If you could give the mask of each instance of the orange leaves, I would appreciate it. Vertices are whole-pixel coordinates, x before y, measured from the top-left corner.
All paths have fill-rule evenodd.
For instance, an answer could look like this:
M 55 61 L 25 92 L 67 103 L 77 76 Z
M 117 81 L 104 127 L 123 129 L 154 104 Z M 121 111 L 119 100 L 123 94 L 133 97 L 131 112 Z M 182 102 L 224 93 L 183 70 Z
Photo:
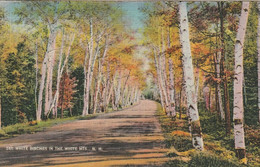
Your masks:
M 169 54 L 171 54 L 177 52 L 177 53 L 181 52 L 181 47 L 179 46 L 175 46 L 177 45 L 173 46 L 169 48 L 166 49 L 166 53 Z
M 203 44 L 201 43 L 192 43 L 191 48 L 192 46 L 192 55 L 203 55 L 201 56 L 206 55 L 210 53 L 209 51 L 209 48 Z
M 182 131 L 176 130 L 177 131 L 173 131 L 171 134 L 174 136 L 180 136 L 185 137 L 189 137 L 192 135 L 190 133 Z
M 59 102 L 58 107 L 59 107 L 63 109 L 70 108 L 72 108 L 73 104 L 72 102 L 73 98 L 73 94 L 75 93 L 75 87 L 77 86 L 76 82 L 76 78 L 73 78 L 71 79 L 69 74 L 67 72 L 63 74 L 62 79 L 60 85 L 60 87 Z

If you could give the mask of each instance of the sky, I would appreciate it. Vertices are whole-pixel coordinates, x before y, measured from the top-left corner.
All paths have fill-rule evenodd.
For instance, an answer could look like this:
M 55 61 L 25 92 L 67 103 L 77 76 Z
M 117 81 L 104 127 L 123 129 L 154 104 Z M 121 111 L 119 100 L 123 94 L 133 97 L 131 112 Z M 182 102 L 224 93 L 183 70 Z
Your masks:
M 142 22 L 143 13 L 138 9 L 143 6 L 145 2 L 118 2 L 125 14 L 126 19 L 129 20 L 131 27 L 132 28 L 136 30 L 141 29 L 142 29 L 143 25 Z M 17 6 L 18 3 L 16 2 L 0 1 L 0 6 L 4 7 L 6 10 L 7 11 L 12 12 L 15 6 Z M 9 14 L 9 17 L 12 17 L 12 15 L 10 16 Z
M 143 28 L 143 24 L 142 21 L 143 13 L 138 9 L 141 7 L 146 3 L 144 2 L 121 2 L 121 6 L 123 10 L 125 13 L 126 17 L 130 19 L 131 25 L 133 29 L 139 29 Z

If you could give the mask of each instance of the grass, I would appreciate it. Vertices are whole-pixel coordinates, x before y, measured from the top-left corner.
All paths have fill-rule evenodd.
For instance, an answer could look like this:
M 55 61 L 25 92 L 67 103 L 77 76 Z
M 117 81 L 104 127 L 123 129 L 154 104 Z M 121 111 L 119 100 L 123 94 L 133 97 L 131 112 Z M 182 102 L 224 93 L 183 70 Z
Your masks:
M 188 127 L 188 122 L 184 113 L 183 118 L 174 120 L 166 116 L 160 104 L 158 102 L 158 108 L 157 115 L 163 131 L 165 140 L 166 147 L 169 149 L 167 156 L 171 159 L 164 166 L 199 167 L 227 167 L 248 166 L 253 167 L 260 166 L 259 157 L 259 127 L 254 127 L 252 128 L 246 127 L 246 145 L 247 151 L 248 165 L 241 165 L 235 155 L 234 148 L 234 142 L 233 135 L 227 136 L 226 137 L 224 124 L 217 119 L 217 115 L 213 113 L 208 112 L 200 108 L 200 118 L 203 135 L 204 145 L 205 150 L 203 152 L 197 151 L 193 149 L 192 144 L 191 138 Z
M 32 122 L 20 123 L 3 127 L 2 128 L 0 131 L 0 140 L 6 139 L 9 138 L 14 137 L 21 134 L 32 134 L 38 132 L 44 131 L 48 128 L 58 124 L 68 123 L 69 122 L 77 120 L 87 120 L 92 119 L 96 117 L 101 114 L 99 114 L 91 114 L 84 117 L 80 116 L 78 116 L 63 118 L 52 119 L 44 120 L 39 122 L 33 121 Z M 104 113 L 100 113 L 102 114 Z

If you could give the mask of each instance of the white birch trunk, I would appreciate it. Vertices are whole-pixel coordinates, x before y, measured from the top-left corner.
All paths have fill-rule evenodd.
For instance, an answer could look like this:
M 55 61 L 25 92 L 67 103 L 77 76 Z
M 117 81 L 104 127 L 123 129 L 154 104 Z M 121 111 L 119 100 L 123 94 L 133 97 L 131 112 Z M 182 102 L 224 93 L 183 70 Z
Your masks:
M 94 102 L 93 113 L 97 113 L 96 112 L 98 101 L 98 96 L 100 88 L 101 81 L 103 73 L 102 70 L 104 62 L 107 52 L 108 46 L 106 42 L 105 47 L 102 58 L 99 62 L 98 78 L 97 85 L 97 89 L 95 93 Z
M 180 23 L 180 40 L 182 45 L 182 49 L 183 57 L 182 56 L 183 66 L 184 78 L 186 89 L 186 95 L 188 107 L 188 112 L 190 117 L 191 123 L 192 144 L 196 148 L 194 149 L 203 150 L 204 146 L 203 147 L 203 142 L 201 130 L 197 105 L 195 88 L 194 83 L 194 77 L 192 60 L 190 43 L 189 30 L 187 12 L 187 3 L 185 2 L 181 2 L 179 3 Z
M 94 47 L 94 40 L 93 27 L 92 18 L 90 21 L 90 41 L 88 45 L 89 47 L 88 51 L 89 51 L 88 69 L 86 72 L 87 72 L 86 77 L 86 85 L 84 98 L 84 102 L 82 116 L 85 116 L 89 114 L 88 112 L 89 108 L 89 101 L 90 89 L 92 82 L 93 75 L 93 71 L 95 64 L 97 56 L 99 53 L 99 41 L 101 40 L 101 36 L 100 35 L 98 40 L 97 38 L 95 50 Z
M 53 70 L 55 58 L 55 51 L 56 39 L 55 37 L 54 41 L 51 46 L 52 46 L 49 54 L 49 57 L 47 65 L 47 76 L 46 80 L 45 97 L 45 110 L 44 115 L 47 116 L 48 112 L 49 111 L 52 99 L 52 86 Z
M 57 79 L 56 90 L 55 94 L 50 107 L 47 115 L 48 118 L 48 114 L 52 111 L 50 110 L 53 110 L 53 112 L 56 116 L 57 118 L 57 110 L 59 99 L 60 84 L 62 75 L 65 67 L 67 65 L 69 56 L 70 54 L 71 47 L 74 41 L 75 37 L 75 32 L 72 36 L 71 40 L 70 38 L 70 43 L 67 51 L 65 59 L 61 68 L 62 60 L 63 48 L 63 44 L 64 40 L 62 43 L 60 54 L 59 60 L 58 73 Z
M 161 83 L 161 87 L 163 95 L 163 96 L 165 103 L 165 109 L 167 113 L 168 117 L 170 115 L 169 110 L 169 103 L 167 94 L 165 78 L 165 55 L 161 55 L 163 56 L 159 56 L 158 62 L 159 76 L 159 82 Z
M 165 105 L 163 97 L 162 88 L 161 87 L 160 76 L 159 63 L 158 65 L 157 55 L 155 49 L 153 49 L 154 51 L 154 55 L 153 53 L 154 57 L 154 62 L 157 74 L 157 83 L 159 91 L 160 98 L 161 104 L 163 107 L 164 109 Z
M 63 55 L 64 41 L 64 31 L 63 29 L 62 36 L 62 41 L 61 45 L 59 58 L 58 71 L 57 77 L 56 92 L 54 98 L 53 102 L 54 101 L 55 101 L 54 108 L 53 116 L 54 115 L 55 115 L 57 119 L 57 112 L 58 104 L 59 94 L 59 90 L 61 75 L 62 75 L 61 72 L 61 68 Z
M 107 101 L 109 93 L 110 83 L 111 83 L 110 80 L 110 70 L 108 66 L 107 71 L 107 75 L 106 80 L 104 84 L 104 88 L 102 96 L 102 99 L 103 111 L 106 111 L 107 107 Z
M 91 84 L 90 79 L 91 67 L 93 56 L 93 48 L 94 46 L 93 47 L 94 40 L 93 33 L 93 29 L 92 18 L 90 21 L 90 43 L 88 45 L 89 48 L 88 49 L 89 58 L 88 61 L 88 68 L 85 75 L 86 85 L 84 86 L 86 86 L 84 90 L 85 90 L 84 95 L 84 104 L 83 109 L 82 116 L 85 116 L 89 114 L 88 112 L 89 108 L 89 100 L 90 86 Z
M 218 82 L 217 85 L 218 101 L 219 102 L 218 106 L 219 104 L 219 109 L 220 115 L 222 120 L 225 120 L 225 115 L 223 107 L 222 99 L 222 95 L 220 86 L 220 82 L 219 81 L 221 80 L 220 73 L 220 66 L 221 56 L 221 52 L 219 52 L 217 53 L 216 64 L 216 69 Z
M 48 41 L 47 48 L 42 65 L 41 72 L 42 74 L 40 84 L 38 99 L 38 107 L 36 113 L 36 119 L 37 121 L 41 121 L 42 108 L 43 92 L 45 84 L 46 75 L 47 65 L 49 57 L 49 51 L 50 53 L 54 40 L 55 42 L 56 35 L 57 29 L 56 31 L 56 27 L 54 24 L 54 28 L 50 28 L 51 31 L 49 37 Z
M 124 83 L 122 90 L 123 90 L 121 96 L 120 95 L 120 100 L 119 100 L 122 105 L 122 107 L 126 105 L 123 105 L 126 103 L 124 103 L 126 96 L 126 87 L 128 80 L 130 76 L 131 70 L 130 70 Z
M 235 68 L 234 83 L 234 111 L 233 109 L 234 128 L 235 146 L 237 157 L 244 163 L 246 163 L 245 138 L 244 135 L 244 126 L 243 124 L 244 120 L 244 116 L 243 95 L 243 80 L 244 76 L 243 65 L 243 49 L 246 31 L 246 27 L 248 19 L 249 11 L 249 2 L 242 2 L 242 8 L 236 39 L 235 48 L 235 65 L 234 70 Z
M 171 116 L 174 116 L 172 117 L 176 116 L 175 101 L 175 97 L 174 82 L 174 78 L 173 67 L 173 63 L 171 58 L 169 58 L 169 77 L 170 87 L 169 85 L 170 93 L 170 98 L 171 112 Z
M 120 70 L 118 78 L 117 88 L 115 88 L 115 105 L 118 111 L 119 107 L 119 103 L 121 92 L 121 82 L 122 74 Z
M 36 42 L 36 51 L 35 55 L 36 53 L 35 57 L 36 55 L 35 62 L 36 66 L 35 77 L 35 88 L 34 92 L 35 96 L 35 106 L 37 111 L 37 96 L 38 82 L 38 45 Z
M 108 91 L 109 89 L 106 101 L 106 107 L 109 103 L 112 95 L 113 94 L 114 86 L 116 79 L 116 74 L 115 72 L 112 82 L 110 84 L 110 89 L 109 87 Z M 112 99 L 112 103 L 113 105 L 113 101 Z

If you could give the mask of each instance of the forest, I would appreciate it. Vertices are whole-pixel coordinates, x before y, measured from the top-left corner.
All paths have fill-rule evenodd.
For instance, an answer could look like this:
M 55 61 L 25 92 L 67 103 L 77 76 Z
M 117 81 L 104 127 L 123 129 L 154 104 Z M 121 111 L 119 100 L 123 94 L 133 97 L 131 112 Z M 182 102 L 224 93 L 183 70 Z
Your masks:
M 142 15 L 142 28 L 136 29 L 131 27 L 132 22 L 125 18 L 126 13 L 120 6 L 121 2 L 47 1 L 37 1 L 25 2 L 12 2 L 11 8 L 0 7 L 0 16 L 0 137 L 6 137 L 13 134 L 30 133 L 21 128 L 9 130 L 16 125 L 21 127 L 32 126 L 48 121 L 75 118 L 86 119 L 97 114 L 120 110 L 136 104 L 145 99 L 149 99 L 159 103 L 158 115 L 166 140 L 166 144 L 169 149 L 168 157 L 179 155 L 181 151 L 193 156 L 191 149 L 200 152 L 208 151 L 218 158 L 229 160 L 231 164 L 222 161 L 222 166 L 233 166 L 237 165 L 260 166 L 260 69 L 260 2 L 229 2 L 225 1 L 213 2 L 145 2 L 137 9 Z M 192 158 L 187 165 L 200 166 Z M 174 161 L 170 163 L 186 166 L 186 162 Z M 201 159 L 204 163 L 209 161 Z

